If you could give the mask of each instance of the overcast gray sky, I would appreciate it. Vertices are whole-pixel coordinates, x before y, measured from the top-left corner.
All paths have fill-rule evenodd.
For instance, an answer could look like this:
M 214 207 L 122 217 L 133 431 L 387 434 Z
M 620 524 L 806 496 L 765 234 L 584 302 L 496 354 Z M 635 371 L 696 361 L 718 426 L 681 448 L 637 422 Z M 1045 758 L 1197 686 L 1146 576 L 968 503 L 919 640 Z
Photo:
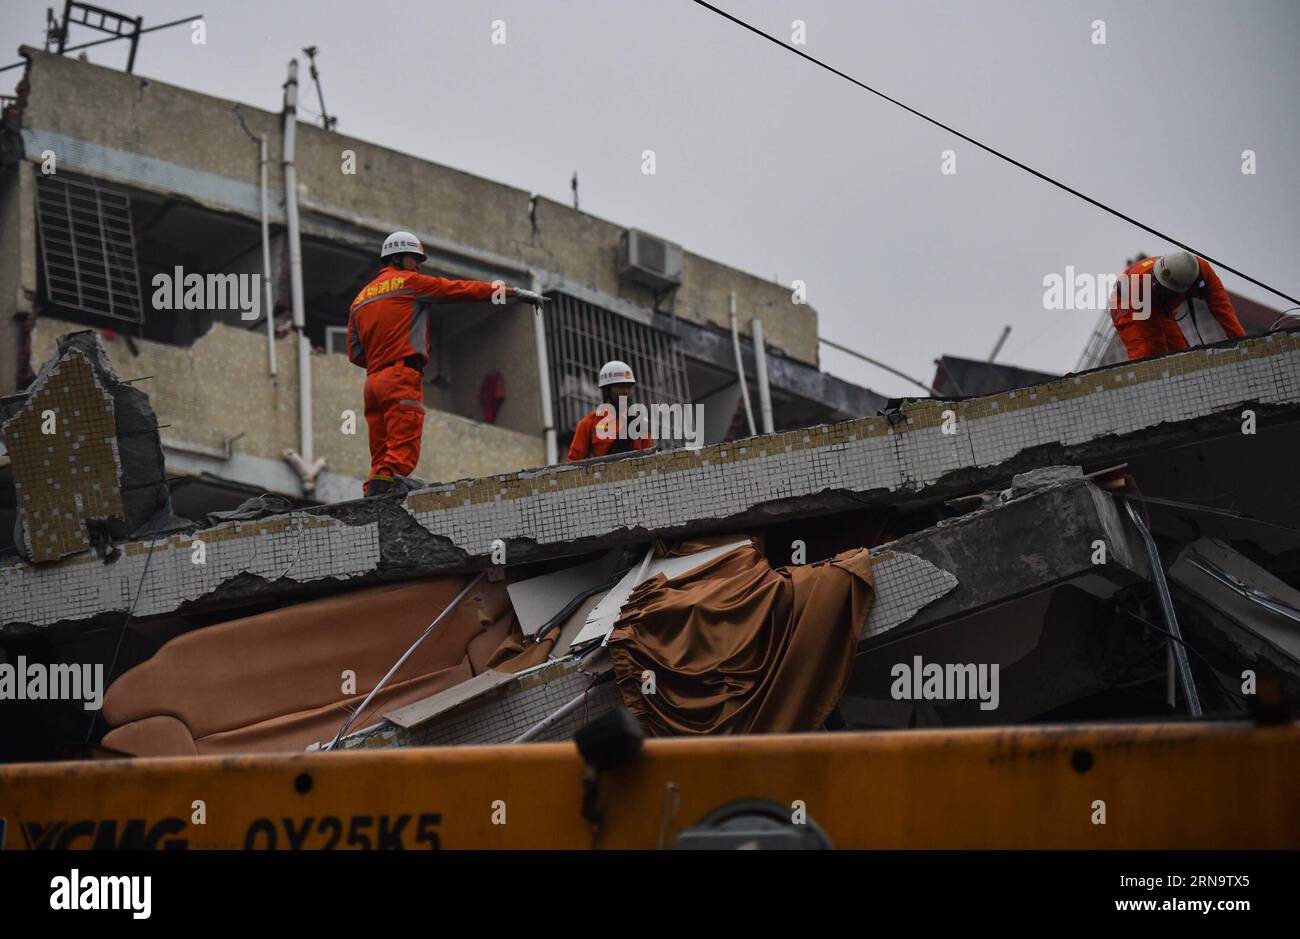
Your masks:
M 207 45 L 194 46 L 185 27 L 144 36 L 135 71 L 160 80 L 278 111 L 287 60 L 314 43 L 328 105 L 340 131 L 566 202 L 577 169 L 582 210 L 680 242 L 689 250 L 763 276 L 805 280 L 824 336 L 860 349 L 928 382 L 938 354 L 986 357 L 1005 323 L 1014 329 L 998 360 L 1060 373 L 1072 367 L 1097 319 L 1094 312 L 1045 311 L 1043 277 L 1066 269 L 1116 273 L 1135 252 L 1160 253 L 1169 245 L 1054 188 L 685 0 L 494 0 L 298 2 L 110 0 L 109 6 L 154 24 L 200 12 L 206 14 Z M 1142 0 L 859 2 L 717 0 L 717 5 L 788 41 L 793 19 L 807 22 L 807 53 L 1291 295 L 1300 297 L 1300 184 L 1295 167 L 1300 148 L 1300 4 L 1293 0 Z M 0 8 L 0 45 L 8 62 L 21 42 L 39 44 L 48 0 L 7 0 Z M 913 394 L 914 386 L 824 347 L 823 368 L 885 394 Z M 1228 288 L 1281 309 L 1289 304 L 1223 271 Z M 121 66 L 126 50 L 112 45 L 89 51 L 92 62 Z M 656 150 L 658 174 L 640 173 L 644 149 Z M 491 44 L 492 20 L 506 21 L 506 45 Z M 941 153 L 956 151 L 956 175 L 941 174 Z M 1243 175 L 1241 153 L 1256 151 L 1257 173 Z M 1094 20 L 1105 21 L 1106 45 L 1092 43 Z M 314 111 L 315 93 L 307 84 L 302 101 Z

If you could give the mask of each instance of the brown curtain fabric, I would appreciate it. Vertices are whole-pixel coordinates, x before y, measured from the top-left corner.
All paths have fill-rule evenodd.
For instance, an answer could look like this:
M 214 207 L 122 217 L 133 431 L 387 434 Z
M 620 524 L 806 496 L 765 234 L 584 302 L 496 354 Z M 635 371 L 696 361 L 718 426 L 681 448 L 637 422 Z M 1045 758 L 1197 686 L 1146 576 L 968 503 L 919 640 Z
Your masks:
M 668 582 L 661 574 L 634 589 L 610 636 L 609 649 L 624 702 L 650 736 L 716 733 L 760 733 L 810 731 L 821 727 L 848 684 L 858 640 L 875 596 L 868 549 L 848 550 L 825 562 L 774 570 L 755 546 L 737 550 L 683 577 Z M 657 550 L 657 554 L 685 554 L 738 539 L 733 536 L 688 542 Z M 655 693 L 642 694 L 643 673 L 654 672 Z

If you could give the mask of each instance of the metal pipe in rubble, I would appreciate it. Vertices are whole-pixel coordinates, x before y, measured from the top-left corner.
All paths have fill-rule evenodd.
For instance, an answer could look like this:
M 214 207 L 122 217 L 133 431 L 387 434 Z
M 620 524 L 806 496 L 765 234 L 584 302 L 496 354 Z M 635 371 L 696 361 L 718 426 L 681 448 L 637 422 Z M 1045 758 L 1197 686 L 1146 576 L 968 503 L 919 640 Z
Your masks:
M 818 337 L 819 342 L 837 350 L 858 358 L 872 365 L 899 377 L 926 390 L 927 394 L 936 397 L 943 397 L 935 388 L 920 381 L 878 360 L 823 337 Z M 962 394 L 959 388 L 957 393 Z
M 437 616 L 424 631 L 410 646 L 370 692 L 359 706 L 342 725 L 329 745 L 323 750 L 332 750 L 358 717 L 363 714 L 373 698 L 392 678 L 418 647 L 447 615 L 458 606 L 467 594 L 483 580 L 485 573 L 478 573 Z
M 1141 535 L 1166 626 L 1173 638 L 1171 642 L 1179 676 L 1191 716 L 1200 718 L 1203 713 L 1192 675 L 1189 661 L 1173 606 L 1158 550 L 1151 534 L 1129 501 L 1125 499 L 1124 504 L 1129 516 Z
M 268 145 L 266 135 L 259 135 L 260 202 L 264 305 L 268 346 L 268 360 L 270 377 L 275 378 L 277 374 L 271 269 L 268 206 Z
M 1011 331 L 1011 325 L 1006 325 L 1003 330 L 987 360 L 990 364 L 996 359 Z
M 567 703 L 511 741 L 512 744 L 527 743 L 557 724 L 567 716 L 584 704 L 591 691 L 598 685 L 610 679 L 613 674 L 612 670 L 601 675 L 594 676 L 589 686 Z
M 534 307 L 533 318 L 539 376 L 546 455 L 547 465 L 558 463 L 558 451 L 552 399 L 545 319 L 544 311 L 539 307 Z M 541 292 L 541 281 L 536 272 L 532 272 L 530 289 L 537 293 Z
M 750 436 L 756 436 L 757 434 L 749 395 L 742 360 L 737 318 L 735 295 L 733 291 L 730 295 L 730 321 L 737 374 L 747 419 Z
M 284 97 L 283 164 L 290 271 L 290 286 L 294 329 L 297 337 L 297 352 L 299 395 L 300 441 L 299 454 L 303 467 L 310 469 L 314 463 L 312 425 L 312 396 L 309 340 L 305 331 L 305 314 L 302 275 L 302 263 L 295 158 L 297 82 L 298 61 L 294 59 L 290 61 Z M 312 488 L 312 480 L 304 477 L 304 489 L 308 491 Z
M 760 319 L 756 317 L 751 319 L 751 334 L 755 348 L 756 372 L 760 402 L 760 411 L 764 434 L 770 434 L 775 432 L 774 422 L 768 374 L 762 323 Z

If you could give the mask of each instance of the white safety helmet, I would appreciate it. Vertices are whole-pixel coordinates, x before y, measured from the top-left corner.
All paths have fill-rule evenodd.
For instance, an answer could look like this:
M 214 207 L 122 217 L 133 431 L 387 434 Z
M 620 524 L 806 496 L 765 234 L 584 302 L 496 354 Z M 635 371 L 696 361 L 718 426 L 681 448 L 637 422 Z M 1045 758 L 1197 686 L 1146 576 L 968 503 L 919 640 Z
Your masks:
M 421 243 L 417 237 L 408 231 L 395 231 L 385 239 L 381 251 L 381 259 L 397 254 L 406 253 L 418 254 L 423 260 L 428 258 Z
M 598 385 L 602 388 L 610 385 L 621 384 L 635 384 L 635 379 L 631 367 L 623 361 L 614 360 L 605 364 L 600 371 Z
M 1155 263 L 1153 269 L 1154 277 L 1161 286 L 1176 293 L 1183 293 L 1190 289 L 1201 277 L 1201 270 L 1197 257 L 1188 251 L 1177 251 L 1160 257 Z

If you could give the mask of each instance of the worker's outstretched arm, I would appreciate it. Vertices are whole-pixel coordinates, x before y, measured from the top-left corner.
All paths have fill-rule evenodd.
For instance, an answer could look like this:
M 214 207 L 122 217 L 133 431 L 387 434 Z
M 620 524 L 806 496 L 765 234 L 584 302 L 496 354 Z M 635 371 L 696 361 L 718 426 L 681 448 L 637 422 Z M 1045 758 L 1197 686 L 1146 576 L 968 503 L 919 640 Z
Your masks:
M 404 288 L 412 290 L 422 298 L 444 302 L 490 301 L 495 290 L 509 290 L 503 285 L 499 287 L 490 282 L 467 280 L 454 280 L 424 274 L 417 272 L 410 272 L 405 274 Z
M 1229 338 L 1242 338 L 1246 333 L 1240 322 L 1226 290 L 1217 274 L 1207 262 L 1200 259 L 1201 272 L 1206 284 L 1206 300 L 1211 312 Z
M 527 290 L 507 286 L 503 283 L 466 280 L 454 280 L 413 272 L 406 275 L 407 279 L 404 286 L 415 291 L 417 295 L 423 298 L 444 302 L 491 301 L 497 296 L 502 296 L 506 299 L 538 303 L 544 302 L 546 298 Z

